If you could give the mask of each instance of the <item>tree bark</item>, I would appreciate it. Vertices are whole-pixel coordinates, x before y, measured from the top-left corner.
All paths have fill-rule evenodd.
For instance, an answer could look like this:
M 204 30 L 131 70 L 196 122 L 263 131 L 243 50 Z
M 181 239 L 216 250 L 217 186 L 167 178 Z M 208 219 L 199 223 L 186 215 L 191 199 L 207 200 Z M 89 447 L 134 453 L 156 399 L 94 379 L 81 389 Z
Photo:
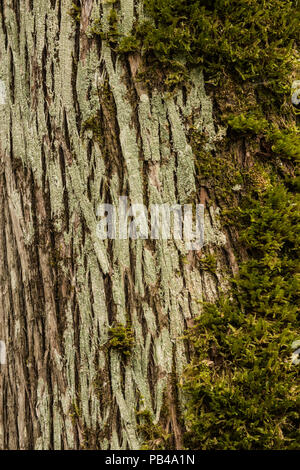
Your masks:
M 179 90 L 172 95 L 139 80 L 137 76 L 142 66 L 140 56 L 118 57 L 108 41 L 93 37 L 88 33 L 94 20 L 100 18 L 103 29 L 107 28 L 111 5 L 103 0 L 83 0 L 80 22 L 74 22 L 69 13 L 72 3 L 68 0 L 2 0 L 1 5 L 0 54 L 0 339 L 6 346 L 6 363 L 1 365 L 0 386 L 0 449 L 139 449 L 143 442 L 138 411 L 147 410 L 153 415 L 153 425 L 159 424 L 170 435 L 173 448 L 182 448 L 184 397 L 177 383 L 189 358 L 189 352 L 182 338 L 187 325 L 200 313 L 199 300 L 214 300 L 226 286 L 226 273 L 231 273 L 235 263 L 228 236 L 220 228 L 217 208 L 204 188 L 197 187 L 193 152 L 188 139 L 188 129 L 192 126 L 206 133 L 211 149 L 223 133 L 214 122 L 212 100 L 206 93 L 201 70 L 193 71 L 191 88 Z M 202 202 L 205 206 L 205 253 L 216 253 L 217 269 L 215 275 L 200 269 L 199 252 L 187 251 L 183 242 L 175 240 L 100 240 L 96 233 L 98 203 L 117 203 L 120 195 L 127 195 L 130 202 L 150 204 Z M 107 347 L 110 328 L 115 322 L 132 325 L 134 333 L 134 349 L 127 359 L 116 349 Z M 132 0 L 121 0 L 119 26 L 124 35 L 130 32 L 134 19 L 142 16 L 141 4 Z M 92 129 L 86 122 L 97 123 L 97 129 Z

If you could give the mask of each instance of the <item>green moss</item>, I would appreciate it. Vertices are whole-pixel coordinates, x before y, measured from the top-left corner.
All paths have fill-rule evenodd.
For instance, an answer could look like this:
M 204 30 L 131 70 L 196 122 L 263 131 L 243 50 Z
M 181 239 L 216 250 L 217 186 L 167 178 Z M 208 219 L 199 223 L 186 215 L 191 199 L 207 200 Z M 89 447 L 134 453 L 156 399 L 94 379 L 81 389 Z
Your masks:
M 282 184 L 268 189 L 259 199 L 245 198 L 234 222 L 239 223 L 241 240 L 248 253 L 248 260 L 241 263 L 239 275 L 233 280 L 232 289 L 227 298 L 214 304 L 205 304 L 203 313 L 196 323 L 195 327 L 188 332 L 187 338 L 194 347 L 195 355 L 186 372 L 185 387 L 189 400 L 187 419 L 190 431 L 186 434 L 186 445 L 190 448 L 213 449 L 296 449 L 300 438 L 300 405 L 299 368 L 291 364 L 291 344 L 300 334 L 299 309 L 299 276 L 300 202 L 298 194 L 289 192 Z
M 71 416 L 72 422 L 75 426 L 76 425 L 78 421 L 82 416 L 82 411 L 80 403 L 75 400 L 74 398 L 72 405 L 71 404 L 71 409 L 69 413 L 70 418 Z
M 82 123 L 81 132 L 82 136 L 87 131 L 92 131 L 94 140 L 95 138 L 100 144 L 102 140 L 100 123 L 100 116 L 101 115 L 97 114 L 90 117 Z
M 211 151 L 206 149 L 206 136 L 193 128 L 190 131 L 190 141 L 195 159 L 195 165 L 197 182 L 199 186 L 207 188 L 210 192 L 210 196 L 211 200 L 218 200 L 219 204 L 230 205 L 235 194 L 234 188 L 238 185 L 245 187 L 248 183 L 249 177 L 246 173 L 234 159 L 231 150 L 227 148 L 227 139 L 224 139 L 222 143 L 218 146 L 218 151 Z
M 257 116 L 250 114 L 247 115 L 243 114 L 228 117 L 228 123 L 232 129 L 240 133 L 248 135 L 250 133 L 255 134 L 261 137 L 265 137 L 266 141 L 271 145 L 271 150 L 273 154 L 282 158 L 299 161 L 300 159 L 300 136 L 299 131 L 296 127 L 290 126 L 284 129 L 280 129 L 273 124 L 268 122 L 265 118 L 258 118 Z
M 265 119 L 252 114 L 239 114 L 228 117 L 228 123 L 231 128 L 237 132 L 249 134 L 249 133 L 261 135 L 266 134 L 269 128 L 269 122 Z
M 112 8 L 110 11 L 108 18 L 108 23 L 109 27 L 108 31 L 103 31 L 103 25 L 101 19 L 96 19 L 91 27 L 90 32 L 91 35 L 98 36 L 102 39 L 107 40 L 110 44 L 111 47 L 115 46 L 119 40 L 120 34 L 118 27 L 118 15 L 116 9 Z
M 76 23 L 80 23 L 81 17 L 81 7 L 80 5 L 76 5 L 73 1 L 72 6 L 68 12 L 68 13 L 73 19 Z
M 121 354 L 127 357 L 131 355 L 133 347 L 135 342 L 134 335 L 134 331 L 130 325 L 125 326 L 121 324 L 117 324 L 109 329 L 109 340 L 108 347 L 118 350 Z
M 159 66 L 167 71 L 171 71 L 178 81 L 182 80 L 182 67 L 204 66 L 205 73 L 215 84 L 228 74 L 238 76 L 241 81 L 251 80 L 270 88 L 277 94 L 289 92 L 289 79 L 295 58 L 294 43 L 299 36 L 299 12 L 296 1 L 276 0 L 265 1 L 255 0 L 218 0 L 214 1 L 194 0 L 187 2 L 183 0 L 145 0 L 145 10 L 149 19 L 141 24 L 137 24 L 131 37 L 120 39 L 119 52 L 128 52 L 141 51 L 148 65 Z
M 208 271 L 215 274 L 217 265 L 216 258 L 215 256 L 208 254 L 210 255 L 205 256 L 199 260 L 199 266 L 201 270 Z
M 99 85 L 98 92 L 100 101 L 108 112 L 112 114 L 112 116 L 115 111 L 115 108 L 113 95 L 109 85 L 109 80 L 105 79 L 103 84 Z
M 300 138 L 299 129 L 293 128 L 281 130 L 274 127 L 267 136 L 268 141 L 272 144 L 271 150 L 272 148 L 273 153 L 283 158 L 286 158 L 291 160 L 300 161 Z
M 153 416 L 151 412 L 146 409 L 137 412 L 136 415 L 139 423 L 138 426 L 138 433 L 142 436 L 144 443 L 141 448 L 143 450 L 161 450 L 166 448 L 170 448 L 168 444 L 170 439 L 171 435 L 164 432 L 162 426 L 158 424 L 154 424 L 153 420 Z
M 300 329 L 299 312 L 299 252 L 300 230 L 299 170 L 296 165 L 299 159 L 299 133 L 289 112 L 284 108 L 261 106 L 253 94 L 251 85 L 237 86 L 234 82 L 227 107 L 226 98 L 221 98 L 217 119 L 229 125 L 227 135 L 212 151 L 207 150 L 206 135 L 191 127 L 190 140 L 195 158 L 196 173 L 199 185 L 205 188 L 223 209 L 221 214 L 222 222 L 239 237 L 235 246 L 243 258 L 239 263 L 239 275 L 233 279 L 231 289 L 224 298 L 215 303 L 203 305 L 203 313 L 196 321 L 196 326 L 187 332 L 187 340 L 193 350 L 192 359 L 183 378 L 188 400 L 186 420 L 188 430 L 185 436 L 185 447 L 192 449 L 296 449 L 300 438 L 299 395 L 299 368 L 291 363 L 291 345 L 299 336 Z M 244 104 L 240 101 L 246 89 L 254 99 Z M 240 155 L 247 155 L 247 160 L 241 163 Z M 229 110 L 234 113 L 226 116 Z

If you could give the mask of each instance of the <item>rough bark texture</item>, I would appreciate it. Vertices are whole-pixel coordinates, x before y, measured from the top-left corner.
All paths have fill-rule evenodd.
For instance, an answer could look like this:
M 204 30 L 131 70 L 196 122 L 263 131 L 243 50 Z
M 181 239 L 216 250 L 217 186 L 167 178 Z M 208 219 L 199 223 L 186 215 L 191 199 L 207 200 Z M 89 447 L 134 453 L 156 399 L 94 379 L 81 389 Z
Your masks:
M 157 89 L 151 89 L 135 78 L 140 66 L 140 59 L 137 55 L 121 61 L 106 41 L 86 36 L 94 19 L 100 18 L 104 29 L 108 27 L 110 4 L 103 0 L 83 0 L 80 23 L 75 23 L 68 13 L 72 3 L 68 0 L 1 0 L 0 37 L 0 338 L 6 345 L 7 363 L 0 366 L 0 449 L 73 449 L 84 448 L 139 449 L 142 443 L 136 410 L 150 410 L 166 431 L 172 434 L 174 447 L 182 448 L 184 396 L 174 385 L 188 361 L 188 352 L 181 337 L 190 319 L 199 315 L 199 299 L 213 300 L 226 285 L 225 274 L 233 260 L 226 236 L 219 227 L 216 208 L 196 185 L 193 153 L 186 137 L 190 124 L 207 133 L 211 147 L 222 135 L 222 129 L 216 129 L 213 118 L 212 101 L 206 94 L 201 72 L 194 71 L 192 87 L 170 96 Z M 126 240 L 100 241 L 96 235 L 96 208 L 100 202 L 117 203 L 119 195 L 127 195 L 135 204 L 204 202 L 205 206 L 205 250 L 217 253 L 218 267 L 215 275 L 199 269 L 198 252 L 187 252 L 183 243 L 176 241 Z M 109 327 L 116 321 L 125 324 L 129 319 L 134 329 L 135 345 L 131 356 L 125 360 L 120 352 L 107 347 Z M 121 28 L 124 33 L 130 31 L 134 17 L 142 15 L 141 7 L 132 0 L 120 0 Z M 83 126 L 84 121 L 96 117 L 99 135 Z

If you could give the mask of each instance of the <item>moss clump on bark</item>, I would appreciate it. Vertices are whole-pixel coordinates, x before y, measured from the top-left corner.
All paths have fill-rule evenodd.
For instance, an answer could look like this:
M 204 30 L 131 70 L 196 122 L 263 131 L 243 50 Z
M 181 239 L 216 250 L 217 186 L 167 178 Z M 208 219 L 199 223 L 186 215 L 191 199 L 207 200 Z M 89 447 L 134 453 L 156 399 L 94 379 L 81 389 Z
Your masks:
M 243 29 L 239 46 L 230 44 L 232 65 L 221 47 L 219 57 L 212 55 L 212 68 L 202 55 L 209 78 L 218 78 L 216 65 L 220 67 L 230 88 L 215 88 L 215 108 L 218 112 L 217 121 L 228 126 L 227 136 L 210 151 L 206 146 L 206 136 L 191 128 L 190 140 L 195 158 L 196 173 L 199 185 L 205 187 L 223 209 L 222 222 L 239 234 L 239 243 L 243 257 L 239 264 L 239 275 L 232 280 L 232 288 L 223 299 L 211 304 L 204 304 L 203 311 L 194 328 L 188 330 L 187 339 L 195 351 L 184 377 L 184 388 L 189 401 L 186 415 L 188 430 L 185 437 L 186 448 L 198 449 L 295 449 L 299 440 L 299 368 L 291 362 L 291 344 L 299 337 L 300 329 L 298 304 L 299 300 L 299 179 L 297 165 L 300 152 L 299 132 L 296 127 L 291 105 L 277 96 L 289 95 L 288 84 L 292 71 L 294 52 L 287 45 L 283 47 L 290 61 L 281 69 L 273 45 L 269 42 L 270 61 L 257 49 L 255 55 L 262 60 L 262 67 L 249 57 L 249 64 L 243 63 L 242 56 L 235 56 L 247 35 Z M 268 34 L 282 46 L 291 31 L 285 26 L 273 34 L 266 22 Z M 287 4 L 289 16 L 296 6 L 295 2 L 270 2 L 277 11 L 271 21 L 275 20 L 277 13 Z M 259 25 L 255 33 L 257 42 L 254 48 L 262 46 L 267 37 Z M 210 11 L 215 15 L 221 3 L 230 9 L 236 2 L 216 2 Z M 238 2 L 251 8 L 262 8 L 263 2 Z M 237 157 L 242 148 L 247 155 L 247 165 L 242 164 Z M 238 13 L 241 22 L 247 18 L 248 12 Z M 223 37 L 225 45 L 229 37 L 225 28 Z M 233 19 L 229 14 L 227 28 Z M 266 6 L 263 16 L 270 13 Z M 252 72 L 247 71 L 248 64 Z
M 77 4 L 73 2 L 71 7 L 69 11 L 68 12 L 69 14 L 73 19 L 76 23 L 80 23 L 81 19 L 81 7 L 80 3 L 78 6 Z
M 100 127 L 101 122 L 99 114 L 94 114 L 96 115 L 91 116 L 86 120 L 82 123 L 81 129 L 81 133 L 82 135 L 87 131 L 92 131 L 93 136 L 94 140 L 98 141 L 100 143 L 102 142 L 101 129 L 101 125 Z
M 201 270 L 207 271 L 211 273 L 215 273 L 216 271 L 217 264 L 216 257 L 213 255 L 208 254 L 202 258 L 199 259 L 199 266 Z
M 239 224 L 241 239 L 247 249 L 249 258 L 240 265 L 239 275 L 233 281 L 232 290 L 226 299 L 214 304 L 205 304 L 203 313 L 196 322 L 196 326 L 188 332 L 187 337 L 194 347 L 195 355 L 186 372 L 184 387 L 189 398 L 187 419 L 190 431 L 186 434 L 186 446 L 190 448 L 213 449 L 296 449 L 300 438 L 299 393 L 299 368 L 291 363 L 291 344 L 300 335 L 299 307 L 299 285 L 300 203 L 299 194 L 289 192 L 283 184 L 268 189 L 259 199 L 245 199 L 243 204 L 236 212 L 235 222 Z
M 139 434 L 142 436 L 144 443 L 141 448 L 143 450 L 162 450 L 166 448 L 170 448 L 168 444 L 170 439 L 171 435 L 164 432 L 162 426 L 158 424 L 154 424 L 153 417 L 152 413 L 148 409 L 144 409 L 137 412 L 136 415 L 139 422 L 138 427 Z
M 300 219 L 299 178 L 296 164 L 299 159 L 299 134 L 293 123 L 279 112 L 277 116 L 282 128 L 267 120 L 259 106 L 252 106 L 249 113 L 238 113 L 225 118 L 229 125 L 227 137 L 219 144 L 213 152 L 205 150 L 205 137 L 192 128 L 190 137 L 195 155 L 198 181 L 212 191 L 223 206 L 222 218 L 223 223 L 239 232 L 239 244 L 244 254 L 239 267 L 239 275 L 232 280 L 232 288 L 223 299 L 215 303 L 204 305 L 203 311 L 194 328 L 188 331 L 187 339 L 194 349 L 194 355 L 185 373 L 184 386 L 188 398 L 187 415 L 188 432 L 185 437 L 186 448 L 208 449 L 296 449 L 300 438 L 299 429 L 299 368 L 291 362 L 291 345 L 300 335 L 299 308 L 299 265 Z M 241 143 L 251 152 L 250 167 L 238 163 L 232 152 L 234 147 L 238 148 Z M 226 203 L 231 209 L 225 210 Z
M 260 82 L 277 93 L 288 92 L 290 76 L 295 56 L 294 42 L 299 36 L 299 12 L 296 1 L 271 0 L 267 2 L 262 0 L 217 0 L 213 2 L 202 0 L 145 0 L 145 11 L 148 19 L 142 23 L 137 24 L 132 35 L 121 39 L 118 50 L 125 53 L 141 51 L 149 66 L 162 67 L 169 73 L 173 74 L 173 83 L 177 74 L 178 83 L 184 78 L 186 69 L 200 64 L 204 66 L 205 73 L 215 82 L 219 82 L 225 73 L 242 79 Z
M 116 46 L 120 37 L 120 33 L 118 29 L 118 14 L 116 9 L 112 8 L 110 11 L 108 18 L 108 31 L 104 31 L 102 22 L 100 18 L 95 19 L 91 27 L 90 32 L 91 36 L 98 36 L 102 39 L 107 40 L 112 47 Z
M 130 356 L 135 342 L 134 335 L 134 331 L 130 325 L 125 326 L 121 324 L 117 324 L 109 329 L 109 342 L 108 344 L 109 348 L 115 349 L 119 351 L 123 355 L 126 357 Z
M 248 114 L 249 115 L 242 114 L 233 116 L 228 119 L 228 123 L 232 129 L 240 133 L 248 134 L 250 133 L 258 135 L 265 138 L 267 142 L 271 145 L 271 152 L 276 156 L 287 159 L 296 161 L 300 161 L 300 138 L 299 129 L 293 126 L 289 126 L 284 129 L 280 129 L 273 124 L 268 122 L 265 118 L 260 118 L 254 115 Z

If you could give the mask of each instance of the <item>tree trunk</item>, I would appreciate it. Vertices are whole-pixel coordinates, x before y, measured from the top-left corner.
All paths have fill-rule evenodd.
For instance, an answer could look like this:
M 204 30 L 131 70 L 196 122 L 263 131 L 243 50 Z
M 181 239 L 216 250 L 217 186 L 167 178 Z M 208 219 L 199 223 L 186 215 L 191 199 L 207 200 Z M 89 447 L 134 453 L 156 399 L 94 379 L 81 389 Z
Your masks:
M 188 140 L 188 131 L 191 126 L 206 134 L 211 148 L 223 134 L 213 120 L 212 98 L 206 94 L 201 70 L 193 71 L 191 88 L 179 90 L 172 95 L 139 80 L 137 75 L 141 70 L 141 59 L 137 54 L 125 59 L 117 56 L 108 40 L 92 37 L 90 30 L 94 20 L 100 18 L 103 30 L 107 29 L 110 4 L 103 0 L 86 0 L 82 2 L 81 16 L 75 21 L 70 16 L 71 0 L 2 0 L 0 35 L 0 221 L 0 339 L 6 350 L 6 359 L 0 367 L 0 449 L 138 449 L 143 445 L 142 426 L 146 413 L 153 415 L 152 427 L 159 425 L 164 434 L 171 434 L 171 447 L 182 449 L 184 396 L 177 384 L 189 358 L 189 351 L 181 337 L 192 318 L 199 315 L 199 300 L 213 300 L 226 285 L 226 273 L 233 273 L 235 262 L 227 234 L 222 232 L 217 217 L 218 209 L 204 188 L 197 187 L 193 152 Z M 100 203 L 117 203 L 120 195 L 128 196 L 129 201 L 146 205 L 166 203 L 203 203 L 205 207 L 205 252 L 217 254 L 217 267 L 215 275 L 199 268 L 200 252 L 186 250 L 185 243 L 177 240 L 101 240 L 96 236 L 97 208 Z M 132 325 L 135 344 L 129 356 L 110 346 L 110 328 L 115 324 Z M 130 32 L 134 18 L 141 17 L 143 9 L 132 0 L 120 0 L 120 28 L 124 34 Z

